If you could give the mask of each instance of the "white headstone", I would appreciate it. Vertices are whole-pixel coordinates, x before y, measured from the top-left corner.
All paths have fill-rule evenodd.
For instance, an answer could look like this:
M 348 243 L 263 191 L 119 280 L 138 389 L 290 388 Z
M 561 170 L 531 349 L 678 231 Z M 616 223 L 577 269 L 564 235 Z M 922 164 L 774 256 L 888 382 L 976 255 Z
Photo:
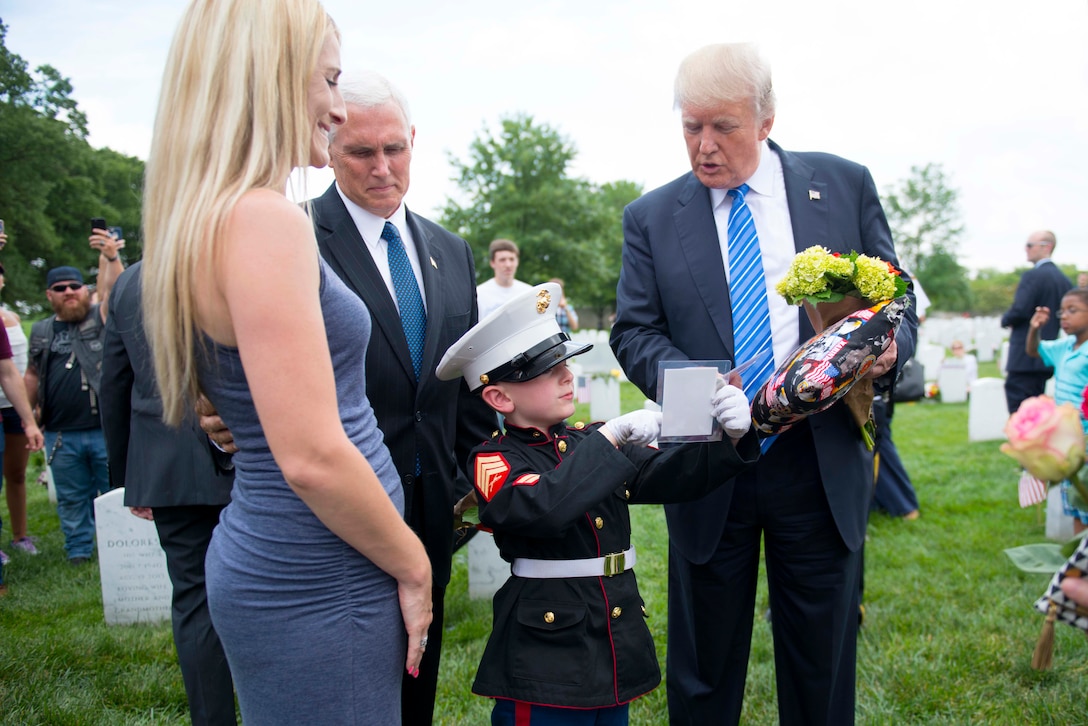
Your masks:
M 998 358 L 999 370 L 1003 375 L 1007 374 L 1007 370 L 1009 349 L 1009 340 L 1004 340 L 1001 345 L 999 359 Z
M 119 488 L 97 497 L 94 502 L 98 552 L 105 623 L 112 625 L 162 622 L 170 619 L 172 590 L 163 553 L 154 523 L 132 515 L 124 505 L 124 488 Z
M 479 531 L 467 544 L 468 560 L 469 599 L 490 599 L 502 586 L 510 575 L 510 565 L 500 557 L 498 549 L 490 532 Z
M 1047 494 L 1045 531 L 1047 539 L 1064 542 L 1074 537 L 1073 526 L 1073 517 L 1064 514 L 1060 486 L 1050 486 Z
M 590 402 L 591 420 L 596 421 L 607 421 L 620 415 L 620 383 L 618 379 L 609 374 L 593 376 L 590 381 Z
M 1004 427 L 1008 418 L 1003 379 L 986 377 L 977 379 L 972 385 L 969 406 L 969 441 L 1005 440 Z
M 926 381 L 935 381 L 941 364 L 945 357 L 945 351 L 943 347 L 938 345 L 928 344 L 917 347 L 915 357 L 923 366 Z
M 967 380 L 966 369 L 962 363 L 946 360 L 940 368 L 937 379 L 940 395 L 942 403 L 961 403 L 967 400 Z
M 51 504 L 56 505 L 57 503 L 57 498 L 54 480 L 53 477 L 51 467 L 47 465 L 44 469 L 45 481 L 47 488 L 48 498 Z

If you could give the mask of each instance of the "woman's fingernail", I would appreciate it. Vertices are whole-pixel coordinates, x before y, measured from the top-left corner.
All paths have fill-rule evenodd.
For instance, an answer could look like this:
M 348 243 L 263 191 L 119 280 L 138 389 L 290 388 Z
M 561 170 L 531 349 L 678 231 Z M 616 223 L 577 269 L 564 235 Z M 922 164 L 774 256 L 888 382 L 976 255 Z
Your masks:
M 414 678 L 418 678 L 419 672 L 418 668 L 413 668 L 410 672 L 409 670 L 410 675 Z

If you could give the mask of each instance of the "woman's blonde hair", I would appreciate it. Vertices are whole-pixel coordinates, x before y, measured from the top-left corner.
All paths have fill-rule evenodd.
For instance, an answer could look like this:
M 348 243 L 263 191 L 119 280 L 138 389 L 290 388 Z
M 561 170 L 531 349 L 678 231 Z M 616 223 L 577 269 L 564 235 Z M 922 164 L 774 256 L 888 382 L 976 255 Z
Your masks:
M 283 191 L 292 168 L 308 164 L 313 133 L 307 100 L 308 87 L 327 33 L 337 31 L 318 0 L 193 0 L 179 24 L 166 64 L 150 153 L 146 167 L 143 202 L 144 246 L 142 297 L 144 317 L 163 400 L 164 420 L 176 425 L 199 392 L 196 361 L 198 338 L 195 317 L 195 281 L 212 274 L 220 253 L 222 232 L 233 207 L 248 190 L 266 188 Z

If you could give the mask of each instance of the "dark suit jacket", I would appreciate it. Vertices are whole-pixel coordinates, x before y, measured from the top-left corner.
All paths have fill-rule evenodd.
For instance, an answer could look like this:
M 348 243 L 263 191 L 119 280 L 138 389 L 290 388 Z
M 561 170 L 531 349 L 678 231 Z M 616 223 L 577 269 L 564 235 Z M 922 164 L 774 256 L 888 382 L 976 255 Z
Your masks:
M 215 449 L 193 419 L 184 420 L 180 430 L 168 426 L 162 422 L 162 408 L 140 311 L 141 265 L 139 261 L 121 274 L 112 290 L 105 333 L 100 409 L 107 449 L 112 487 L 125 487 L 125 505 L 159 507 L 199 505 L 224 505 L 229 503 L 233 476 L 229 455 Z
M 1026 342 L 1030 320 L 1037 306 L 1047 306 L 1051 312 L 1051 317 L 1040 331 L 1041 339 L 1051 340 L 1057 337 L 1061 325 L 1055 312 L 1060 309 L 1062 297 L 1074 286 L 1054 263 L 1049 260 L 1026 271 L 1019 281 L 1012 306 L 1001 318 L 1002 327 L 1011 328 L 1007 366 L 1007 372 L 1024 372 L 1053 373 L 1053 369 L 1046 366 L 1041 359 L 1028 356 L 1026 352 Z
M 497 424 L 494 412 L 460 380 L 440 382 L 433 373 L 446 349 L 477 322 L 477 313 L 473 256 L 467 242 L 410 211 L 406 214 L 421 264 L 427 312 L 427 324 L 421 379 L 417 386 L 408 347 L 395 303 L 348 211 L 334 185 L 312 202 L 311 211 L 321 255 L 335 272 L 366 304 L 374 321 L 366 359 L 367 394 L 405 489 L 406 521 L 419 534 L 430 556 L 435 583 L 443 586 L 449 581 L 453 526 L 452 510 L 457 496 L 472 490 L 462 467 L 473 447 L 490 437 Z M 415 498 L 415 467 L 418 454 L 424 487 L 421 512 L 411 506 Z
M 626 374 L 649 398 L 656 398 L 658 361 L 666 360 L 733 359 L 731 304 L 708 189 L 691 172 L 633 202 L 625 209 L 623 260 L 617 295 L 617 315 L 610 342 Z M 898 264 L 887 223 L 871 176 L 865 167 L 825 153 L 787 153 L 772 143 L 782 162 L 795 245 L 798 251 L 818 244 L 839 252 L 855 250 Z M 849 549 L 856 550 L 863 542 L 872 483 L 873 460 L 845 406 L 834 406 L 829 411 L 809 418 L 826 496 L 841 536 Z M 705 563 L 719 543 L 733 488 L 724 487 L 695 502 L 666 506 L 671 541 L 689 561 Z M 899 361 L 904 362 L 913 355 L 917 318 L 911 309 L 897 336 Z M 801 342 L 814 335 L 808 319 L 799 309 L 798 322 Z M 789 454 L 773 447 L 768 456 Z

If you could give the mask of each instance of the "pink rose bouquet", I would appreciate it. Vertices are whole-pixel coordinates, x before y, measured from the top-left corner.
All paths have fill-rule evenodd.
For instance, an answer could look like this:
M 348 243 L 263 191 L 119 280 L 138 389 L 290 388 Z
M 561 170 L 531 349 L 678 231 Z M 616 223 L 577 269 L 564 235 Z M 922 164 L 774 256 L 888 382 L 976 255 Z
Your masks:
M 1044 481 L 1057 482 L 1068 479 L 1073 483 L 1081 497 L 1088 501 L 1076 474 L 1085 463 L 1085 439 L 1079 412 L 1071 403 L 1059 404 L 1045 395 L 1026 399 L 1015 414 L 1011 416 L 1004 430 L 1009 442 L 1001 445 L 1000 450 L 1016 460 L 1034 476 Z

